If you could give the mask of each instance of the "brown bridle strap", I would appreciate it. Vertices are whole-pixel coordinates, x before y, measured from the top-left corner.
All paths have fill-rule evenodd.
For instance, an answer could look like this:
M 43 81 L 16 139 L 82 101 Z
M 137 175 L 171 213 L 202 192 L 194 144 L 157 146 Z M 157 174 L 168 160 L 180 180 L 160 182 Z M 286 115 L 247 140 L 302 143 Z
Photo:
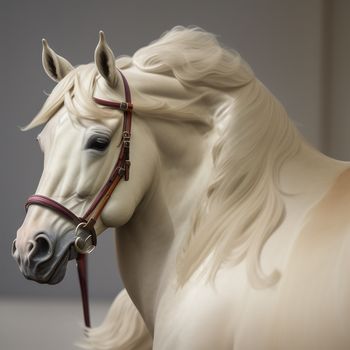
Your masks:
M 81 294 L 82 303 L 85 327 L 90 328 L 91 328 L 90 314 L 89 305 L 88 282 L 88 262 L 87 255 L 85 254 L 78 254 L 77 258 L 76 259 L 78 275 Z
M 131 96 L 129 86 L 127 81 L 123 74 L 120 71 L 124 84 L 125 96 L 126 102 L 115 102 L 103 100 L 98 98 L 94 98 L 94 101 L 98 104 L 116 109 L 122 109 L 124 112 L 124 116 L 122 133 L 121 144 L 121 149 L 116 163 L 108 180 L 99 192 L 85 213 L 83 217 L 86 221 L 92 220 L 96 222 L 101 213 L 108 201 L 115 188 L 123 177 L 128 181 L 129 177 L 130 161 L 129 156 L 131 132 L 131 123 L 133 106 L 131 102 Z
M 55 201 L 54 200 L 42 195 L 34 195 L 30 197 L 29 197 L 25 205 L 25 208 L 27 212 L 29 206 L 33 204 L 42 205 L 40 206 L 48 207 L 52 208 L 54 211 L 59 212 L 61 216 L 65 217 L 68 220 L 72 222 L 76 225 L 80 224 L 83 220 L 75 215 L 74 213 L 59 203 Z
M 108 179 L 82 217 L 76 216 L 73 212 L 56 201 L 43 195 L 36 194 L 29 197 L 25 205 L 26 212 L 30 205 L 39 205 L 51 209 L 73 223 L 76 228 L 76 234 L 78 235 L 78 227 L 89 233 L 93 246 L 97 245 L 97 239 L 94 227 L 104 208 L 108 202 L 114 190 L 123 178 L 127 181 L 129 180 L 130 161 L 129 157 L 130 149 L 131 127 L 133 106 L 131 102 L 131 95 L 128 83 L 124 75 L 119 71 L 124 84 L 125 102 L 117 102 L 109 101 L 97 98 L 93 98 L 96 103 L 103 106 L 123 111 L 124 115 L 121 141 L 119 155 L 110 175 Z M 85 326 L 91 328 L 90 319 L 88 294 L 87 271 L 87 263 L 86 252 L 82 253 L 78 249 L 77 262 L 78 272 L 83 306 Z M 77 244 L 78 236 L 76 240 L 75 246 L 77 250 Z

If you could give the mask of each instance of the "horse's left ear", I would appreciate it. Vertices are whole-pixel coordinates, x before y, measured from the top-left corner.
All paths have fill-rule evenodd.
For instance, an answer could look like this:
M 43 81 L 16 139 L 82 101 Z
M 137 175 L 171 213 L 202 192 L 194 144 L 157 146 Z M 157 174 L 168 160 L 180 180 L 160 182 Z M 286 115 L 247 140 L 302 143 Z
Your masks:
M 50 78 L 57 82 L 63 79 L 70 71 L 75 68 L 64 58 L 56 54 L 49 46 L 46 40 L 44 38 L 42 41 L 43 46 L 42 57 L 42 61 L 45 71 Z
M 117 70 L 115 64 L 115 58 L 113 52 L 106 42 L 104 33 L 101 30 L 99 33 L 99 42 L 96 48 L 95 53 L 95 63 L 99 72 L 105 79 L 110 87 L 115 88 L 118 83 L 118 75 Z

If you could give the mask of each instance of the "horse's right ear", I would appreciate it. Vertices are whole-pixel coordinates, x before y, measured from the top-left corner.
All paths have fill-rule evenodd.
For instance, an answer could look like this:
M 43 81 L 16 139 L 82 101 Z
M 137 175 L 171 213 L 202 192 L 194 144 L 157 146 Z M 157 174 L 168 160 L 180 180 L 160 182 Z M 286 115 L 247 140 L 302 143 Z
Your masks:
M 99 31 L 99 42 L 96 48 L 95 53 L 95 63 L 100 75 L 104 77 L 108 85 L 113 88 L 117 87 L 118 81 L 118 76 L 117 69 L 115 65 L 115 58 L 113 52 L 107 43 L 103 31 Z
M 42 41 L 43 46 L 42 57 L 42 61 L 44 69 L 48 76 L 55 81 L 58 82 L 64 78 L 70 71 L 75 68 L 64 58 L 56 54 L 49 46 L 46 40 L 44 38 Z

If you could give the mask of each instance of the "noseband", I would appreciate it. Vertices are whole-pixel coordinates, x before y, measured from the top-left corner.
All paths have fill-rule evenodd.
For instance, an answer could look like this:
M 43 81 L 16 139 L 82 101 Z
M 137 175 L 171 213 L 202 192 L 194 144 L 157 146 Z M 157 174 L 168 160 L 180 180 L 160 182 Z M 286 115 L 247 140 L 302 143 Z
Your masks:
M 75 248 L 78 253 L 77 262 L 83 302 L 85 325 L 90 328 L 90 321 L 88 304 L 87 289 L 86 264 L 85 255 L 93 251 L 97 243 L 97 237 L 94 227 L 104 208 L 108 202 L 114 190 L 123 178 L 127 182 L 129 179 L 130 161 L 129 156 L 130 148 L 131 130 L 132 114 L 133 106 L 131 102 L 131 95 L 128 83 L 124 75 L 119 71 L 123 81 L 125 96 L 125 102 L 115 102 L 104 100 L 97 98 L 93 98 L 97 104 L 111 108 L 123 111 L 124 115 L 123 126 L 119 155 L 108 179 L 82 217 L 79 217 L 66 207 L 54 200 L 43 195 L 36 194 L 29 197 L 25 205 L 26 212 L 31 205 L 37 205 L 45 207 L 52 210 L 72 223 L 75 227 L 75 240 L 74 244 Z

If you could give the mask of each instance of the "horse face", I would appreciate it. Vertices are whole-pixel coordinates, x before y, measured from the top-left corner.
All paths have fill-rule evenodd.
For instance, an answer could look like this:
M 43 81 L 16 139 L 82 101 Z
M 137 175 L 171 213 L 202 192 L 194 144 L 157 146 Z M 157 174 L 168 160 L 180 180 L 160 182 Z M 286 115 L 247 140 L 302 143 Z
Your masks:
M 39 144 L 44 154 L 44 169 L 36 193 L 50 198 L 60 203 L 73 212 L 78 216 L 82 216 L 109 176 L 119 155 L 123 116 L 120 111 L 120 117 L 93 121 L 86 121 L 80 123 L 73 119 L 64 105 L 47 123 L 38 137 Z M 41 283 L 56 284 L 63 279 L 68 261 L 76 256 L 73 246 L 75 238 L 75 228 L 73 224 L 50 209 L 36 205 L 31 205 L 23 223 L 17 233 L 17 237 L 13 244 L 12 253 L 25 277 Z M 129 181 L 121 183 L 114 191 L 95 226 L 97 236 L 108 227 L 120 227 L 128 222 L 153 181 L 153 176 L 158 156 L 152 135 L 143 121 L 134 117 L 132 129 L 132 143 L 130 157 L 132 164 Z M 96 93 L 101 95 L 101 90 L 105 91 L 108 87 L 115 90 L 115 86 L 105 77 L 101 74 L 104 79 L 101 79 L 102 89 L 96 88 Z M 124 97 L 115 92 L 114 100 L 123 100 Z M 56 67 L 50 71 L 60 72 L 64 71 L 62 67 Z M 59 61 L 59 55 L 53 61 Z M 103 73 L 107 74 L 105 66 Z

